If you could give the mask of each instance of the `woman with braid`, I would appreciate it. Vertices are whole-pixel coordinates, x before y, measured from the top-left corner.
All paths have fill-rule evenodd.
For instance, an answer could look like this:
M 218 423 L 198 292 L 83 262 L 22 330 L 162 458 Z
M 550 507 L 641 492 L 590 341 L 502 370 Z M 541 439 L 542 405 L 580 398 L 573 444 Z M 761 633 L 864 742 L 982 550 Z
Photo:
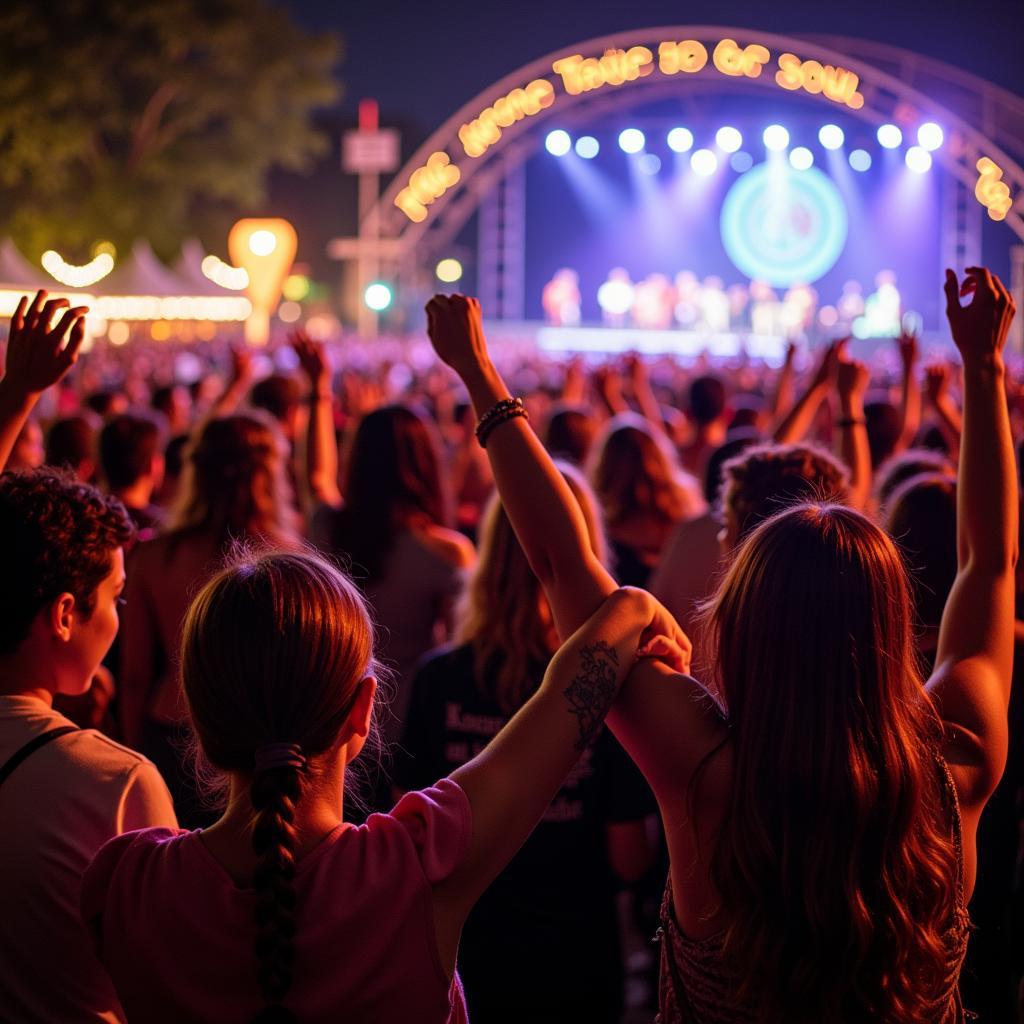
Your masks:
M 964 428 L 957 494 L 959 566 L 940 626 L 934 670 L 926 684 L 918 674 L 907 575 L 894 544 L 878 526 L 851 507 L 805 502 L 779 512 L 748 534 L 707 609 L 711 689 L 656 662 L 642 662 L 630 675 L 607 719 L 611 729 L 648 778 L 661 809 L 671 862 L 664 902 L 660 1003 L 662 1024 L 862 1022 L 953 1024 L 965 1020 L 958 984 L 970 926 L 966 908 L 976 876 L 978 820 L 1005 767 L 1014 628 L 1014 573 L 1017 556 L 1017 491 L 1001 354 L 1015 307 L 1004 285 L 985 269 L 971 268 L 962 291 L 952 270 L 946 274 L 947 315 L 964 364 Z M 471 298 L 437 296 L 427 307 L 434 348 L 468 385 L 504 507 L 535 572 L 544 584 L 560 636 L 570 636 L 616 586 L 590 549 L 579 508 L 488 357 L 479 304 Z
M 612 592 L 553 658 L 537 691 L 480 754 L 429 789 L 406 794 L 390 814 L 374 814 L 361 826 L 344 822 L 345 770 L 371 736 L 375 690 L 374 630 L 359 590 L 339 570 L 309 553 L 242 556 L 209 580 L 190 607 L 184 626 L 180 669 L 201 752 L 227 779 L 227 807 L 219 821 L 201 832 L 146 828 L 102 848 L 83 882 L 82 911 L 129 1019 L 150 1023 L 190 1021 L 285 1021 L 364 1024 L 465 1022 L 467 1013 L 455 966 L 461 928 L 472 906 L 526 839 L 571 768 L 596 736 L 622 681 L 640 657 L 662 657 L 684 670 L 689 663 L 689 643 L 649 594 L 626 588 Z

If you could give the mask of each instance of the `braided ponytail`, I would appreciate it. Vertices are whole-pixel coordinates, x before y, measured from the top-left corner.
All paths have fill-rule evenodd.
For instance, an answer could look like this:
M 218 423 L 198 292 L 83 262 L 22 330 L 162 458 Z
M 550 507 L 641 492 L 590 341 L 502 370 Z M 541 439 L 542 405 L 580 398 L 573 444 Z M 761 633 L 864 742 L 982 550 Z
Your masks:
M 296 834 L 293 823 L 296 805 L 302 793 L 301 770 L 294 766 L 281 766 L 259 772 L 254 776 L 250 793 L 255 816 L 251 842 L 257 859 L 253 879 L 256 896 L 255 912 L 257 928 L 255 951 L 258 964 L 258 981 L 266 1005 L 253 1019 L 253 1024 L 289 1024 L 296 1018 L 283 1004 L 292 982 L 295 931 L 294 914 L 296 900 L 294 887 Z
M 297 943 L 295 870 L 297 851 L 296 809 L 308 786 L 311 793 L 322 783 L 321 770 L 337 752 L 341 734 L 361 693 L 360 681 L 379 671 L 373 656 L 374 632 L 365 603 L 354 584 L 330 564 L 307 552 L 241 553 L 202 588 L 185 617 L 181 652 L 182 680 L 202 753 L 212 767 L 247 785 L 252 812 L 253 887 L 255 891 L 255 973 L 264 1005 L 251 1024 L 293 1024 L 296 1015 L 288 1006 Z

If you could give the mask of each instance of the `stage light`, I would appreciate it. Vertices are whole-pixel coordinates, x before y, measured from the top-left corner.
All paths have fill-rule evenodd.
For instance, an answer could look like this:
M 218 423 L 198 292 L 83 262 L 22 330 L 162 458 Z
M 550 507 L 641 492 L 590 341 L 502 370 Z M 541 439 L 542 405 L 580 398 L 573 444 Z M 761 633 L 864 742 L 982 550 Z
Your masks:
M 867 171 L 872 166 L 872 159 L 870 154 L 866 151 L 862 149 L 856 149 L 851 152 L 849 156 L 849 162 L 851 167 L 855 170 L 861 172 Z
M 836 150 L 842 147 L 845 140 L 845 136 L 843 131 L 839 126 L 832 124 L 825 124 L 819 131 L 818 137 L 821 145 L 826 149 L 831 150 Z
M 577 155 L 584 159 L 592 159 L 598 155 L 600 149 L 600 145 L 597 139 L 591 136 L 582 136 L 576 141 L 574 149 Z
M 888 149 L 893 149 L 897 148 L 901 145 L 903 138 L 902 131 L 898 126 L 891 124 L 884 124 L 877 130 L 877 138 L 880 145 Z
M 639 169 L 644 173 L 650 175 L 656 175 L 661 168 L 661 161 L 659 157 L 653 154 L 644 154 L 639 161 Z
M 693 147 L 694 139 L 692 132 L 684 127 L 677 127 L 668 132 L 667 141 L 669 148 L 678 153 L 688 152 Z
M 919 145 L 926 151 L 933 151 L 938 149 L 942 146 L 944 139 L 944 133 L 942 128 L 937 124 L 933 122 L 928 122 L 919 127 L 917 135 Z
M 565 130 L 557 129 L 548 133 L 545 140 L 545 147 L 549 153 L 555 156 L 563 156 L 567 154 L 571 147 L 571 139 L 569 135 Z
M 387 284 L 380 282 L 374 282 L 367 287 L 364 294 L 364 302 L 369 309 L 376 312 L 381 312 L 387 309 L 392 303 L 393 295 L 391 288 Z
M 619 134 L 618 141 L 620 147 L 625 153 L 634 154 L 640 152 L 644 148 L 646 140 L 643 132 L 638 129 L 633 128 L 629 128 L 624 130 Z
M 732 153 L 737 152 L 742 144 L 742 134 L 734 127 L 726 126 L 718 130 L 715 137 L 717 146 L 725 152 Z
M 768 150 L 775 151 L 781 151 L 786 149 L 790 140 L 790 136 L 788 130 L 782 125 L 774 124 L 769 126 L 764 130 L 763 137 L 763 143 Z
M 447 258 L 439 261 L 435 269 L 436 278 L 445 283 L 453 283 L 458 281 L 462 278 L 463 272 L 463 268 L 461 264 L 457 259 L 451 258 Z
M 695 173 L 701 176 L 708 177 L 714 174 L 718 167 L 718 158 L 710 149 L 701 149 L 694 152 L 690 159 L 691 166 Z
M 916 173 L 922 174 L 927 172 L 931 168 L 932 162 L 931 154 L 924 148 L 920 146 L 913 146 L 908 149 L 905 155 L 905 161 L 908 168 Z
M 730 159 L 730 165 L 735 172 L 744 173 L 750 170 L 753 166 L 754 162 L 753 158 L 749 153 L 743 152 L 739 152 L 732 155 Z
M 801 171 L 806 170 L 812 166 L 814 162 L 813 154 L 807 147 L 797 147 L 790 152 L 789 159 L 791 166 L 795 169 Z

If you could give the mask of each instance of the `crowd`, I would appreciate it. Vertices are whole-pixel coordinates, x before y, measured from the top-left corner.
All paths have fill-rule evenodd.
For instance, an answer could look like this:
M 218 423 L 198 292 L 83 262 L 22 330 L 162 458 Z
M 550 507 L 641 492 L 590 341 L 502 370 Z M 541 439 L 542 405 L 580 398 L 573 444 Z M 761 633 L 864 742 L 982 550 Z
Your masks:
M 316 343 L 300 331 L 267 353 L 209 343 L 83 347 L 86 309 L 26 296 L 11 319 L 0 397 L 0 1019 L 16 1021 L 610 1021 L 712 1022 L 1011 1021 L 1022 1011 L 1022 832 L 1024 579 L 1017 577 L 1019 478 L 1013 444 L 1024 436 L 1024 401 L 1002 354 L 1015 305 L 997 276 L 973 267 L 945 281 L 950 331 L 960 360 L 925 365 L 916 337 L 901 336 L 887 359 L 865 366 L 842 339 L 808 358 L 791 345 L 780 369 L 748 360 L 562 362 L 525 350 L 489 352 L 476 300 L 438 295 L 429 303 L 426 343 Z

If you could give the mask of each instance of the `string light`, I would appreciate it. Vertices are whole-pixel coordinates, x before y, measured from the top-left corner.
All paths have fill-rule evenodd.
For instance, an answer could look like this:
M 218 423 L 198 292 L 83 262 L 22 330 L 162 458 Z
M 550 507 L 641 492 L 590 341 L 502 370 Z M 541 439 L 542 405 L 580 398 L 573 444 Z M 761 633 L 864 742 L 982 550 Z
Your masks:
M 201 264 L 202 274 L 219 286 L 231 290 L 244 290 L 249 284 L 249 274 L 244 268 L 232 266 L 213 254 L 205 256 Z
M 42 254 L 41 263 L 44 269 L 58 282 L 69 287 L 81 288 L 91 286 L 109 275 L 114 267 L 114 258 L 110 251 L 100 251 L 89 263 L 82 265 L 74 265 L 67 262 L 54 250 L 48 250 Z

